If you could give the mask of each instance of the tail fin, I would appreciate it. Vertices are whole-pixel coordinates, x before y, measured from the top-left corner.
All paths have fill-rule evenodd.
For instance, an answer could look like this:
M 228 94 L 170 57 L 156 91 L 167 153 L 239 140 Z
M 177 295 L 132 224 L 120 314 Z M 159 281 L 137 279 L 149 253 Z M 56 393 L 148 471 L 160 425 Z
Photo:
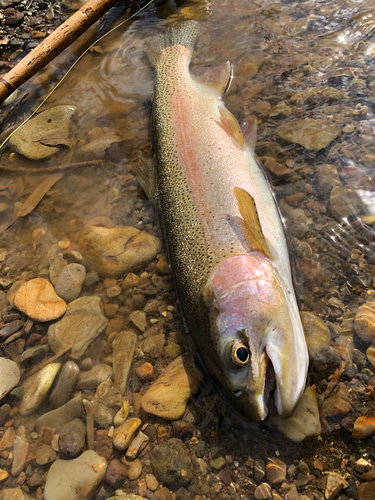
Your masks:
M 192 51 L 195 45 L 199 31 L 198 23 L 194 21 L 187 21 L 174 26 L 171 26 L 165 34 L 159 36 L 153 43 L 152 47 L 149 47 L 148 53 L 151 64 L 156 67 L 159 61 L 161 52 L 165 49 L 172 46 L 181 45 Z

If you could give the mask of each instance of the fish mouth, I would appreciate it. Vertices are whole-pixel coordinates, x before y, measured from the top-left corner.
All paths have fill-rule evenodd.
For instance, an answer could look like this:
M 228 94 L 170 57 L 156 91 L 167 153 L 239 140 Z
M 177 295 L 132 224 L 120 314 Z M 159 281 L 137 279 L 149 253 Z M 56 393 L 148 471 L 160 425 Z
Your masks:
M 264 408 L 268 408 L 270 400 L 272 400 L 273 406 L 275 399 L 275 395 L 277 388 L 276 375 L 275 370 L 273 364 L 271 360 L 265 351 L 265 362 L 266 366 L 265 381 L 263 393 Z

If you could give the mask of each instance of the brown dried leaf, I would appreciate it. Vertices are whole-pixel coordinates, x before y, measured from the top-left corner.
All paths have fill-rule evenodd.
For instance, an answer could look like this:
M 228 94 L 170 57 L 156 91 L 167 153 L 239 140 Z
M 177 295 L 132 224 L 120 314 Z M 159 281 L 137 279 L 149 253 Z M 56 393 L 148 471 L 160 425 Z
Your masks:
M 22 217 L 28 215 L 35 208 L 52 186 L 64 176 L 64 172 L 60 172 L 49 176 L 45 178 L 42 182 L 33 192 L 24 203 L 21 208 L 17 213 L 17 217 Z

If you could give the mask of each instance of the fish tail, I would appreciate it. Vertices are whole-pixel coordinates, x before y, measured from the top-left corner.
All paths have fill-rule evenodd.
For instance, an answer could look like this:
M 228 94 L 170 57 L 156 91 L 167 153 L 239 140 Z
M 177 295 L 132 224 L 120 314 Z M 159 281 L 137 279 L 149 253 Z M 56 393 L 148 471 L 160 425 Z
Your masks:
M 164 50 L 170 47 L 181 46 L 187 48 L 190 52 L 190 57 L 188 63 L 190 63 L 190 58 L 198 36 L 199 30 L 198 23 L 195 21 L 187 21 L 180 24 L 172 26 L 168 29 L 168 31 L 154 40 L 152 47 L 148 48 L 148 55 L 151 63 L 156 69 L 163 58 Z

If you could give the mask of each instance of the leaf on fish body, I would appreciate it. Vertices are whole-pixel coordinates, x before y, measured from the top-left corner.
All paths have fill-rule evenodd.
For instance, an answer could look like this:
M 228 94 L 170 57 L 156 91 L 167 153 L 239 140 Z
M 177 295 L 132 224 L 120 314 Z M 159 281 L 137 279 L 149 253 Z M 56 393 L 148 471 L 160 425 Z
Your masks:
M 60 172 L 49 176 L 45 178 L 42 182 L 33 192 L 23 204 L 21 208 L 17 213 L 17 217 L 22 217 L 27 215 L 35 208 L 52 186 L 64 176 L 64 172 Z

